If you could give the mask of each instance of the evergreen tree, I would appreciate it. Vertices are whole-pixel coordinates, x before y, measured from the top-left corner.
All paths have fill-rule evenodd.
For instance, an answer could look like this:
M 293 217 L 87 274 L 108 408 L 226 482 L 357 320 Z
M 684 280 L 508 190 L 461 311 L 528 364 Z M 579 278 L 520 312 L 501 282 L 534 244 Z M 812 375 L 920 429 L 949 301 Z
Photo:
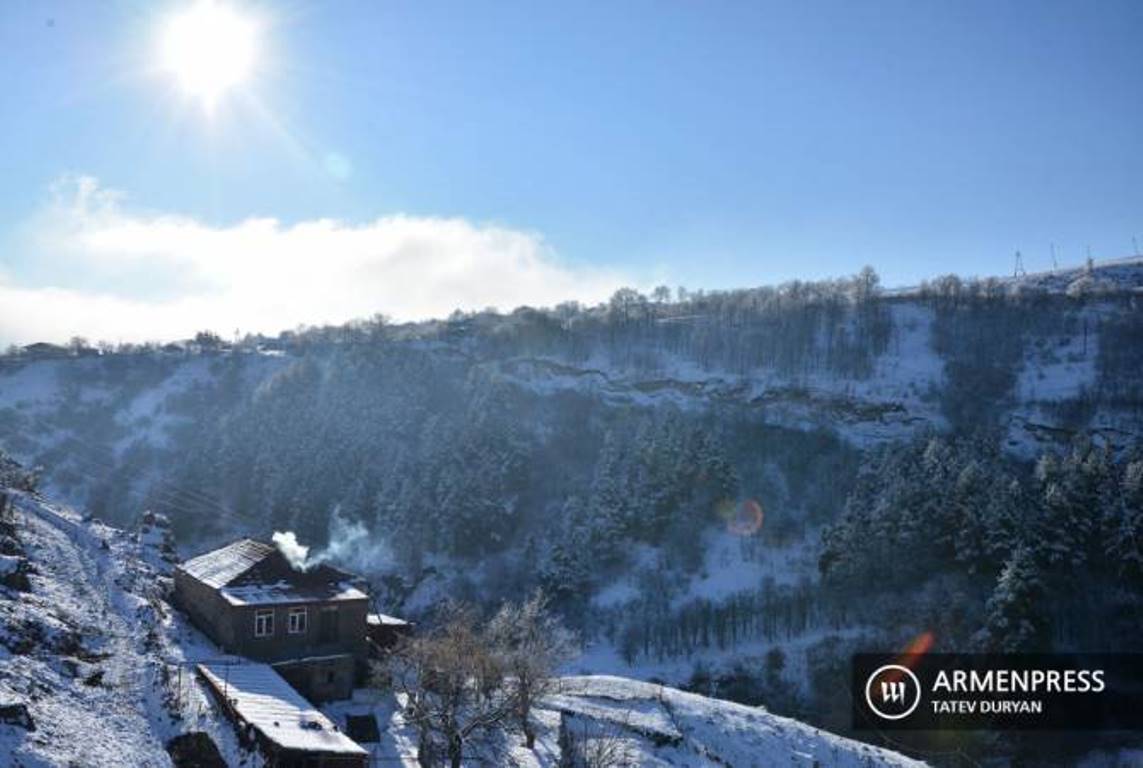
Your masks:
M 1124 469 L 1122 483 L 1122 495 L 1117 524 L 1109 526 L 1105 553 L 1115 573 L 1120 577 L 1135 585 L 1143 584 L 1143 461 L 1131 461 Z
M 981 650 L 1006 653 L 1046 649 L 1048 633 L 1041 603 L 1044 596 L 1044 587 L 1039 570 L 1030 551 L 1021 546 L 1006 563 L 986 607 L 985 625 L 973 640 Z

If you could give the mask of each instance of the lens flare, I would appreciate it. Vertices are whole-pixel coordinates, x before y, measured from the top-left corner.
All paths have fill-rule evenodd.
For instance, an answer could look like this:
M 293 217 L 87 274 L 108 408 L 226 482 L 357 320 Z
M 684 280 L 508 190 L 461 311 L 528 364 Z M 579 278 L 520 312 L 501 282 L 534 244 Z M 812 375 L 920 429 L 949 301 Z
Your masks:
M 737 536 L 752 536 L 761 529 L 764 519 L 764 513 L 760 503 L 754 499 L 746 499 L 736 504 L 730 500 L 724 500 L 717 505 L 716 512 L 726 523 L 728 532 Z
M 932 647 L 935 641 L 935 635 L 930 631 L 924 631 L 912 640 L 905 649 L 904 655 L 912 657 L 920 656 L 928 652 Z
M 920 660 L 920 658 L 932 648 L 935 642 L 935 636 L 933 632 L 926 630 L 911 640 L 894 663 L 912 670 Z M 884 676 L 885 682 L 896 682 L 903 678 L 903 673 L 896 671 L 890 671 Z

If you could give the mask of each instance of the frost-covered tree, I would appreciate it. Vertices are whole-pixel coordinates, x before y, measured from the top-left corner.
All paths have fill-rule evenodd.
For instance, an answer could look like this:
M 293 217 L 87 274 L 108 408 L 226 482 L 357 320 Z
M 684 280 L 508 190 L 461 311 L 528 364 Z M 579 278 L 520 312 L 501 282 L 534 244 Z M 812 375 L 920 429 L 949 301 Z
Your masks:
M 558 604 L 566 610 L 582 605 L 590 594 L 593 577 L 593 560 L 596 555 L 590 547 L 593 539 L 588 518 L 588 511 L 578 497 L 573 496 L 564 503 L 554 539 L 547 559 L 541 567 L 540 580 L 546 593 Z
M 1023 651 L 1042 650 L 1046 647 L 1048 634 L 1041 601 L 1044 597 L 1044 586 L 1039 569 L 1029 549 L 1022 547 L 1015 552 L 1005 565 L 986 607 L 985 625 L 975 638 L 976 645 L 984 650 L 1009 653 Z
M 514 704 L 514 718 L 525 738 L 525 745 L 529 750 L 534 747 L 536 733 L 532 715 L 533 706 L 551 690 L 554 675 L 559 665 L 573 657 L 575 650 L 574 638 L 550 610 L 547 598 L 540 590 L 521 604 L 504 604 L 489 622 L 487 634 L 506 672 L 505 685 Z
M 1118 521 L 1108 526 L 1108 535 L 1106 539 L 1105 554 L 1117 575 L 1136 585 L 1143 583 L 1143 460 L 1136 460 L 1127 464 L 1123 471 L 1121 503 L 1118 508 Z
M 461 768 L 467 745 L 474 740 L 493 737 L 500 732 L 516 710 L 516 703 L 503 687 L 505 668 L 503 661 L 495 652 L 489 637 L 480 629 L 473 609 L 450 603 L 441 609 L 440 624 L 435 630 L 417 636 L 399 647 L 393 658 L 393 681 L 406 696 L 404 718 L 419 731 L 418 761 L 426 768 L 436 765 L 438 753 L 444 753 L 451 768 Z
M 1105 454 L 1088 448 L 1076 448 L 1062 460 L 1052 455 L 1044 455 L 1036 464 L 1035 477 L 1039 485 L 1041 514 L 1038 533 L 1038 547 L 1048 565 L 1062 565 L 1072 569 L 1082 568 L 1090 561 L 1096 550 L 1101 526 L 1105 525 L 1104 508 L 1107 504 L 1105 488 L 1110 486 L 1110 472 Z

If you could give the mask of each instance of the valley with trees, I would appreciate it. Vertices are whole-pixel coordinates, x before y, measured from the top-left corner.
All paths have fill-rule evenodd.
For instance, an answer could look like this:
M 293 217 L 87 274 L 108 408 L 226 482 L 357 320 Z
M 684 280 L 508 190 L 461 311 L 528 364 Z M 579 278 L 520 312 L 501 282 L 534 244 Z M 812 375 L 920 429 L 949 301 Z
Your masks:
M 1129 261 L 1015 279 L 967 280 L 948 275 L 907 291 L 884 291 L 873 269 L 846 279 L 725 292 L 619 291 L 607 305 L 455 314 L 444 321 L 394 325 L 383 318 L 227 342 L 207 331 L 181 345 L 145 345 L 41 359 L 11 352 L 0 372 L 0 446 L 40 473 L 43 484 L 99 520 L 128 526 L 146 509 L 168 516 L 180 547 L 191 551 L 238 534 L 291 531 L 326 558 L 368 575 L 383 606 L 431 625 L 442 600 L 466 603 L 478 617 L 542 588 L 551 609 L 579 639 L 583 653 L 562 660 L 566 670 L 652 679 L 787 714 L 838 732 L 851 733 L 844 682 L 850 654 L 866 649 L 899 650 L 925 635 L 937 650 L 1125 650 L 1139 643 L 1143 576 L 1143 315 L 1138 308 L 1143 268 Z M 444 633 L 409 659 L 414 668 L 434 653 L 432 642 L 479 643 L 444 618 Z M 980 738 L 966 734 L 955 749 L 981 749 Z M 458 695 L 480 675 L 463 670 Z

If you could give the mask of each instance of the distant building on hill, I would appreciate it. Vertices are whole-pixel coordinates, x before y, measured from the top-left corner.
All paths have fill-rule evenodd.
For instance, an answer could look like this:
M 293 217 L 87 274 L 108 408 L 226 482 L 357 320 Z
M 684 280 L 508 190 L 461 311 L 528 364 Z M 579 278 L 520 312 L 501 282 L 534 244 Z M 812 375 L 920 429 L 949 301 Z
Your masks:
M 68 348 L 58 345 L 45 342 L 37 342 L 24 346 L 21 353 L 24 358 L 32 360 L 59 359 L 69 357 L 71 353 Z

